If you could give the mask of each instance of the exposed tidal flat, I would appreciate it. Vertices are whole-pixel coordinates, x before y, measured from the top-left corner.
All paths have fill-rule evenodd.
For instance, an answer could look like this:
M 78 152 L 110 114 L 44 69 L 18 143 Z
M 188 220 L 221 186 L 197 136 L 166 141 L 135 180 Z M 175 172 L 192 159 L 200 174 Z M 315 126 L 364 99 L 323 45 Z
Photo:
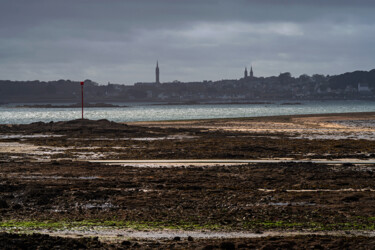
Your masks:
M 268 101 L 243 104 L 227 104 L 223 103 L 219 104 L 195 104 L 187 105 L 144 103 L 113 103 L 107 104 L 107 107 L 91 107 L 85 110 L 85 117 L 92 120 L 105 119 L 117 122 L 149 121 L 170 120 L 212 119 L 219 118 L 252 117 L 286 115 L 309 114 L 332 113 L 357 112 L 370 112 L 375 111 L 375 101 L 355 101 L 351 100 L 343 101 L 302 101 L 298 100 L 298 105 L 289 105 L 297 103 L 294 101 L 286 100 L 284 101 Z M 53 104 L 58 106 L 58 108 L 54 108 L 48 104 L 34 104 L 33 108 L 26 108 L 33 105 L 29 103 L 21 103 L 17 104 L 0 106 L 0 124 L 23 124 L 35 122 L 66 121 L 75 119 L 81 116 L 81 111 L 79 106 L 73 108 L 68 106 L 68 104 Z M 44 105 L 49 108 L 37 108 Z M 121 107 L 110 107 L 112 105 Z M 18 106 L 18 108 L 13 107 Z
M 255 248 L 283 246 L 287 248 L 371 248 L 375 242 L 375 164 L 353 164 L 349 162 L 375 160 L 375 113 L 358 113 L 270 116 L 229 119 L 184 120 L 174 121 L 145 121 L 118 123 L 105 120 L 80 120 L 0 126 L 0 207 L 1 215 L 0 230 L 7 233 L 0 234 L 1 242 L 13 242 L 35 244 L 43 242 L 44 246 L 57 242 L 65 246 L 84 246 L 88 248 L 204 248 Z M 204 163 L 171 164 L 162 162 L 168 159 L 255 159 L 279 159 L 278 163 L 229 164 L 210 164 Z M 94 161 L 99 160 L 138 160 L 160 159 L 157 164 L 147 163 L 140 165 L 129 163 L 108 164 Z M 317 164 L 312 161 L 329 159 L 343 162 L 332 164 Z M 29 235 L 38 232 L 42 235 Z

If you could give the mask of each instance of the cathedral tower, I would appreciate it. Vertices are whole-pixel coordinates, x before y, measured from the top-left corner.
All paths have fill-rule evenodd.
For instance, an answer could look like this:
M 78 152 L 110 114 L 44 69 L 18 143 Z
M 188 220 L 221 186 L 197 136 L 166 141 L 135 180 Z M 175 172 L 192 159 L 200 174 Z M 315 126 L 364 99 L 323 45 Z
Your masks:
M 247 66 L 246 68 L 245 66 L 244 77 L 245 78 L 249 77 L 248 76 Z
M 251 65 L 250 76 L 252 79 L 253 77 L 253 70 Z
M 159 76 L 160 72 L 159 74 L 158 60 L 157 63 L 155 71 L 156 79 L 156 83 L 159 84 L 160 83 Z

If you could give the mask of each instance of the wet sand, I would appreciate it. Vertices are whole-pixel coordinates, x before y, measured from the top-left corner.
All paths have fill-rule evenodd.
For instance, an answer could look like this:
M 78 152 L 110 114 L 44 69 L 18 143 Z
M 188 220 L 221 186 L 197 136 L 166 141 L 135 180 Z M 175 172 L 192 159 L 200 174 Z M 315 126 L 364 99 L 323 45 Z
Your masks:
M 103 249 L 134 248 L 241 248 L 281 247 L 298 249 L 317 247 L 343 249 L 355 246 L 368 248 L 374 245 L 375 219 L 374 164 L 364 164 L 358 165 L 346 162 L 333 164 L 292 161 L 317 159 L 326 160 L 375 160 L 375 113 L 357 113 L 351 114 L 312 115 L 187 121 L 156 122 L 119 124 L 103 120 L 97 121 L 80 120 L 56 123 L 40 123 L 28 125 L 0 125 L 0 193 L 1 231 L 19 233 L 23 235 L 1 234 L 1 241 L 10 244 L 37 244 L 47 246 L 53 242 L 60 242 L 65 249 L 79 243 L 82 247 Z M 138 166 L 134 163 L 108 164 L 88 160 L 151 160 L 155 159 L 167 160 L 186 159 L 219 159 L 236 160 L 287 159 L 291 162 L 225 164 L 221 163 L 210 164 L 203 162 L 179 164 L 174 163 Z M 34 232 L 53 235 L 60 238 L 24 235 Z

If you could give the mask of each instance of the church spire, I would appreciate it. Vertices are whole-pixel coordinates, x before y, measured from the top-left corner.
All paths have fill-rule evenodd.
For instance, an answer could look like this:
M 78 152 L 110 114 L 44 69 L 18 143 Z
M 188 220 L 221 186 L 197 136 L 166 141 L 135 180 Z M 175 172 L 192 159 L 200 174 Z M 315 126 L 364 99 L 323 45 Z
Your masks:
M 156 70 L 155 68 L 156 81 L 155 81 L 158 85 L 160 83 L 159 76 L 160 74 L 158 65 L 158 61 L 157 59 Z
M 253 76 L 253 71 L 252 66 L 251 64 L 250 75 L 251 79 Z
M 248 76 L 247 66 L 246 68 L 245 66 L 244 77 L 245 78 L 249 77 Z

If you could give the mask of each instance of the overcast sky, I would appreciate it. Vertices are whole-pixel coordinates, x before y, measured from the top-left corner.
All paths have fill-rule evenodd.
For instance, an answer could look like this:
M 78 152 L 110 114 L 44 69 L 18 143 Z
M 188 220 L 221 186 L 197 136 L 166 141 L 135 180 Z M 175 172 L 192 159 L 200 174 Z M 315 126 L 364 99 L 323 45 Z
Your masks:
M 159 60 L 161 82 L 177 80 L 186 81 L 233 79 L 242 77 L 244 68 L 253 65 L 255 76 L 270 76 L 289 71 L 294 76 L 317 73 L 334 74 L 357 70 L 369 70 L 375 68 L 375 1 L 370 0 L 188 0 L 5 0 L 0 0 L 0 79 L 21 80 L 53 80 L 64 79 L 79 80 L 90 79 L 102 84 L 110 83 L 132 84 L 136 82 L 152 82 L 155 78 L 155 63 Z

